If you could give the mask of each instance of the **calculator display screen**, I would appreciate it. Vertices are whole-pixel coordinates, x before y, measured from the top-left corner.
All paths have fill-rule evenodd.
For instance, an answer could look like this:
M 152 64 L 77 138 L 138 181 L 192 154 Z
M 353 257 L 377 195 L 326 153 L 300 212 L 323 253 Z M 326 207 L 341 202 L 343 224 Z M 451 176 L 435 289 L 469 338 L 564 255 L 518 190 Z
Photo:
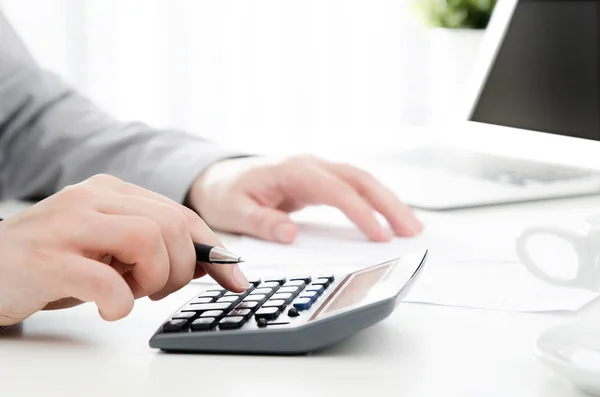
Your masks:
M 387 263 L 367 269 L 351 274 L 340 290 L 333 295 L 328 302 L 324 303 L 319 313 L 316 313 L 315 319 L 358 304 L 362 302 L 368 295 L 372 288 L 378 284 L 380 280 L 384 277 L 390 268 L 395 263 Z

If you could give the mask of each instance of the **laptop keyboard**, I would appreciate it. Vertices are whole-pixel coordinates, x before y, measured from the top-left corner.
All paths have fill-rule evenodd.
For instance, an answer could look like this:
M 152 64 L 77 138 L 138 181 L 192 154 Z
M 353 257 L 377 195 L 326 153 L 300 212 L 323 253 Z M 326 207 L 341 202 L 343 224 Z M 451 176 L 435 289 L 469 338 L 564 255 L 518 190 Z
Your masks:
M 564 166 L 551 163 L 538 162 L 487 154 L 436 149 L 424 149 L 407 152 L 400 154 L 400 161 L 405 164 L 426 169 L 446 172 L 504 184 L 517 185 L 549 184 L 564 181 L 571 181 L 596 176 L 600 176 L 600 172 L 588 169 Z

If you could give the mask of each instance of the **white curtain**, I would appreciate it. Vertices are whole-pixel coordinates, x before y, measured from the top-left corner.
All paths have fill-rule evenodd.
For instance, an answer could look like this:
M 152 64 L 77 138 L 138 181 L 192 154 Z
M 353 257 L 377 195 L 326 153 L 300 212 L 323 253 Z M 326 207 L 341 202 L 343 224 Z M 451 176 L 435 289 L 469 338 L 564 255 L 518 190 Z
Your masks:
M 288 144 L 313 142 L 326 139 L 362 142 L 361 137 L 381 139 L 401 132 L 404 125 L 422 123 L 425 109 L 424 68 L 424 36 L 419 22 L 410 8 L 409 0 L 13 0 L 1 0 L 2 7 L 40 63 L 62 74 L 77 87 L 119 118 L 142 120 L 156 126 L 182 128 L 218 141 L 231 141 L 241 144 L 266 140 Z

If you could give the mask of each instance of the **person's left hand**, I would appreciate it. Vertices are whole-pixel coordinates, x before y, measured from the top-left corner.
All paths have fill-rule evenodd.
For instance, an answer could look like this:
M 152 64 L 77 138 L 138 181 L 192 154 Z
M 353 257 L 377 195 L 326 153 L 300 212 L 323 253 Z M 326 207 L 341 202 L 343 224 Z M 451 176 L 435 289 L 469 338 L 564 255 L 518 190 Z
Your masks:
M 392 192 L 366 172 L 350 165 L 330 162 L 315 157 L 299 157 L 278 161 L 269 161 L 259 158 L 248 157 L 226 160 L 216 163 L 203 172 L 190 189 L 187 202 L 211 228 L 232 233 L 244 234 L 266 240 L 287 243 L 293 242 L 297 234 L 297 226 L 287 214 L 311 205 L 323 204 L 337 207 L 372 241 L 388 241 L 394 236 L 413 236 L 422 231 L 422 224 L 414 215 L 411 209 L 400 201 Z M 383 215 L 391 226 L 391 230 L 377 222 L 375 211 Z

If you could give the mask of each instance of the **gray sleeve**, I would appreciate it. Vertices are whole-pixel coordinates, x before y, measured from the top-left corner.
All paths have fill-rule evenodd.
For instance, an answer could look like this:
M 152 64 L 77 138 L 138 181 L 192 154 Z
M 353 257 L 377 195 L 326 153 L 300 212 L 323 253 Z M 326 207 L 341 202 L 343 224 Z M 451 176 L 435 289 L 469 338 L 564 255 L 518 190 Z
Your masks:
M 57 76 L 39 68 L 0 10 L 0 199 L 39 199 L 52 194 L 69 184 L 73 184 L 99 173 L 107 173 L 164 195 L 182 204 L 192 183 L 207 166 L 222 159 L 241 156 L 245 154 L 209 142 L 181 131 L 161 131 L 136 122 L 126 123 L 115 120 L 69 86 Z

